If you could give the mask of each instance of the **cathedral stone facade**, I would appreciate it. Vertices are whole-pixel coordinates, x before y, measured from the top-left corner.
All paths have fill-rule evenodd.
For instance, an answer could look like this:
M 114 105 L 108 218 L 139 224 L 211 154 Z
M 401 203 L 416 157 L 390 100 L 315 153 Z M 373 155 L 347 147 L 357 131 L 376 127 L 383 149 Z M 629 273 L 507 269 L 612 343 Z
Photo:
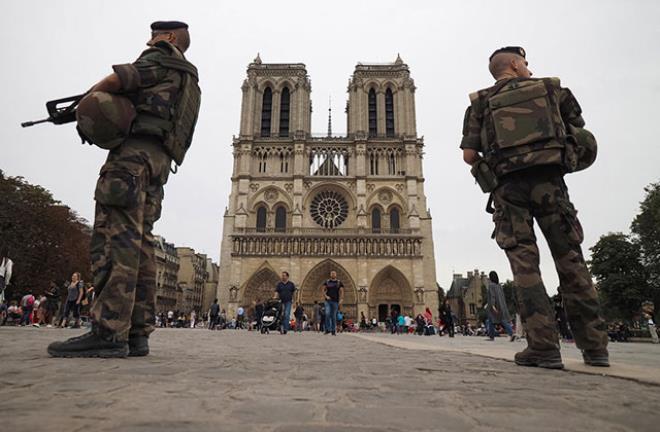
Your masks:
M 394 64 L 357 64 L 348 85 L 347 134 L 334 136 L 328 124 L 328 133 L 320 137 L 311 133 L 311 83 L 304 64 L 267 64 L 258 57 L 247 67 L 247 77 L 242 86 L 242 107 L 239 137 L 234 137 L 232 187 L 223 227 L 218 297 L 231 317 L 240 305 L 251 310 L 255 300 L 271 298 L 281 271 L 287 271 L 298 288 L 297 299 L 310 312 L 314 301 L 322 301 L 321 285 L 334 269 L 346 287 L 342 309 L 351 320 L 359 319 L 360 312 L 383 321 L 393 308 L 409 314 L 421 312 L 426 305 L 436 312 L 438 305 L 431 218 L 427 208 L 422 167 L 423 139 L 417 136 L 415 113 L 415 86 L 408 67 L 398 56 Z

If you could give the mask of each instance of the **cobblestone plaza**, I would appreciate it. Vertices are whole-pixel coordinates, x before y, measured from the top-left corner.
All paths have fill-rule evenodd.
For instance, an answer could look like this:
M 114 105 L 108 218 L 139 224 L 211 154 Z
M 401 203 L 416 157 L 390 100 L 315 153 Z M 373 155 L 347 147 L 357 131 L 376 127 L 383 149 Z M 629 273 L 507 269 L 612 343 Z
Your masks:
M 646 374 L 649 380 L 631 379 L 576 373 L 567 360 L 568 372 L 516 367 L 511 361 L 496 360 L 498 350 L 512 350 L 522 345 L 499 338 L 494 344 L 475 337 L 457 337 L 453 341 L 437 337 L 339 334 L 336 338 L 312 333 L 259 335 L 255 332 L 166 329 L 155 332 L 151 339 L 152 353 L 149 357 L 110 360 L 88 359 L 51 359 L 44 348 L 50 342 L 79 331 L 0 327 L 0 412 L 3 418 L 3 430 L 98 431 L 395 431 L 407 430 L 424 431 L 655 431 L 660 418 L 658 407 L 658 385 L 657 344 L 612 344 L 613 371 L 630 367 Z M 575 347 L 564 346 L 565 357 L 571 360 Z M 483 355 L 467 354 L 480 349 Z

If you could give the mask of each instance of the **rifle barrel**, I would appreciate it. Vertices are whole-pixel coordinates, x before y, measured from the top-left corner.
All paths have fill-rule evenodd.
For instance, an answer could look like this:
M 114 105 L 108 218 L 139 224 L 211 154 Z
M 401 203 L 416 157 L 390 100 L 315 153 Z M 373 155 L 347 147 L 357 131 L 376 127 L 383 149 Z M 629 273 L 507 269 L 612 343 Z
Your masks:
M 48 118 L 44 119 L 35 121 L 30 121 L 21 123 L 21 127 L 25 128 L 26 127 L 30 127 L 35 125 L 38 124 L 47 122 L 51 120 L 50 118 Z

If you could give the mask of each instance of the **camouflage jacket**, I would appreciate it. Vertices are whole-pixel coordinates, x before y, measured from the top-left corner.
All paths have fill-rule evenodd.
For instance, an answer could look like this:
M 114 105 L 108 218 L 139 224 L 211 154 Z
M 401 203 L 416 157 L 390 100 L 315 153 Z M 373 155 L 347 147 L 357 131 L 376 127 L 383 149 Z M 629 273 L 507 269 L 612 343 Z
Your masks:
M 164 41 L 160 41 L 144 51 L 134 63 L 128 64 L 114 65 L 113 69 L 120 79 L 122 87 L 122 93 L 131 99 L 135 107 L 137 115 L 132 128 L 132 133 L 138 135 L 148 135 L 163 138 L 168 130 L 172 129 L 172 118 L 177 97 L 181 88 L 182 80 L 181 72 L 163 66 L 158 60 L 165 56 L 184 58 L 183 54 L 173 45 Z
M 511 172 L 540 165 L 567 165 L 563 138 L 566 134 L 566 128 L 570 124 L 576 127 L 585 127 L 579 104 L 568 88 L 561 88 L 558 78 L 524 79 L 518 78 L 497 81 L 494 86 L 481 90 L 470 95 L 471 103 L 465 113 L 463 128 L 463 137 L 459 148 L 476 150 L 484 156 L 497 176 L 502 176 Z M 492 131 L 494 122 L 488 108 L 490 98 L 508 91 L 543 81 L 546 85 L 550 107 L 549 113 L 557 130 L 553 130 L 553 124 L 544 124 L 540 126 L 548 129 L 553 138 L 535 140 L 531 139 L 529 143 L 515 147 L 511 146 L 507 149 L 499 149 L 507 146 L 497 142 Z M 543 132 L 536 131 L 539 125 L 535 124 L 515 125 L 526 129 L 524 134 L 543 136 Z

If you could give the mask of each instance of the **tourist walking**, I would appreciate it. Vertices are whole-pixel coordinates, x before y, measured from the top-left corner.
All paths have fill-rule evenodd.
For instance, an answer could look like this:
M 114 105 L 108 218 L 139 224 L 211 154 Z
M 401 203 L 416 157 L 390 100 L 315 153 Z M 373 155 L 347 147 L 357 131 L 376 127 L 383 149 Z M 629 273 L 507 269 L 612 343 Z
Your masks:
M 656 326 L 654 305 L 651 301 L 647 301 L 642 304 L 642 313 L 643 317 L 647 322 L 647 324 L 653 343 L 657 344 L 660 343 Z
M 322 293 L 325 300 L 325 330 L 324 334 L 329 334 L 336 335 L 337 317 L 339 306 L 343 300 L 344 286 L 342 282 L 337 277 L 336 271 L 330 271 L 330 279 L 325 281 L 322 287 Z
M 360 330 L 366 330 L 368 327 L 366 317 L 363 311 L 361 311 L 360 314 L 360 321 L 359 326 Z
M 399 334 L 401 329 L 400 330 L 399 321 L 399 313 L 397 309 L 393 308 L 392 309 L 390 313 L 390 320 L 391 334 Z
M 561 286 L 558 289 L 558 294 L 553 297 L 554 303 L 555 317 L 560 336 L 564 340 L 573 340 L 572 334 L 570 330 L 566 312 L 564 307 L 563 300 L 561 293 Z
M 276 294 L 282 303 L 281 333 L 286 334 L 290 327 L 290 323 L 292 304 L 293 297 L 296 290 L 295 284 L 289 280 L 289 274 L 286 270 L 281 273 L 281 279 L 276 286 Z
M 9 255 L 7 247 L 3 247 L 0 251 L 0 303 L 3 303 L 5 299 L 4 292 L 5 294 L 5 288 L 10 284 L 12 275 L 13 265 L 13 261 L 9 257 Z
M 443 322 L 445 323 L 445 328 L 449 337 L 454 337 L 455 330 L 454 329 L 454 321 L 452 312 L 451 307 L 449 301 L 445 300 L 444 309 L 442 313 Z
M 244 322 L 245 316 L 245 309 L 241 306 L 239 306 L 237 310 L 237 314 L 234 326 L 235 329 L 243 329 Z
M 304 308 L 300 303 L 296 303 L 296 307 L 294 311 L 294 315 L 296 323 L 296 329 L 299 333 L 303 331 L 303 326 Z
M 510 323 L 511 319 L 508 309 L 503 289 L 499 282 L 499 277 L 495 271 L 489 272 L 489 282 L 487 288 L 487 301 L 486 310 L 487 314 L 486 329 L 489 340 L 493 341 L 496 334 L 495 324 L 500 324 L 509 336 L 512 342 L 516 339 Z
M 319 318 L 320 316 L 319 323 L 319 332 L 321 332 L 325 333 L 326 323 L 326 318 L 325 305 L 323 305 L 320 309 Z
M 84 289 L 84 284 L 82 280 L 80 280 L 81 276 L 79 272 L 73 273 L 70 281 L 65 284 L 67 291 L 67 296 L 65 300 L 63 312 L 60 323 L 60 327 L 65 327 L 69 322 L 69 316 L 72 315 L 75 320 L 72 328 L 80 328 L 80 305 L 85 292 Z
M 214 299 L 213 303 L 210 308 L 209 315 L 209 324 L 208 328 L 211 330 L 214 330 L 217 324 L 220 311 L 220 307 L 218 303 L 218 298 Z
M 192 310 L 190 316 L 190 328 L 193 329 L 195 328 L 196 322 L 197 314 L 195 310 Z
M 322 311 L 323 307 L 315 300 L 314 302 L 313 311 L 313 326 L 314 330 L 318 332 L 321 330 L 321 326 L 323 325 L 322 320 L 323 320 L 322 315 Z

